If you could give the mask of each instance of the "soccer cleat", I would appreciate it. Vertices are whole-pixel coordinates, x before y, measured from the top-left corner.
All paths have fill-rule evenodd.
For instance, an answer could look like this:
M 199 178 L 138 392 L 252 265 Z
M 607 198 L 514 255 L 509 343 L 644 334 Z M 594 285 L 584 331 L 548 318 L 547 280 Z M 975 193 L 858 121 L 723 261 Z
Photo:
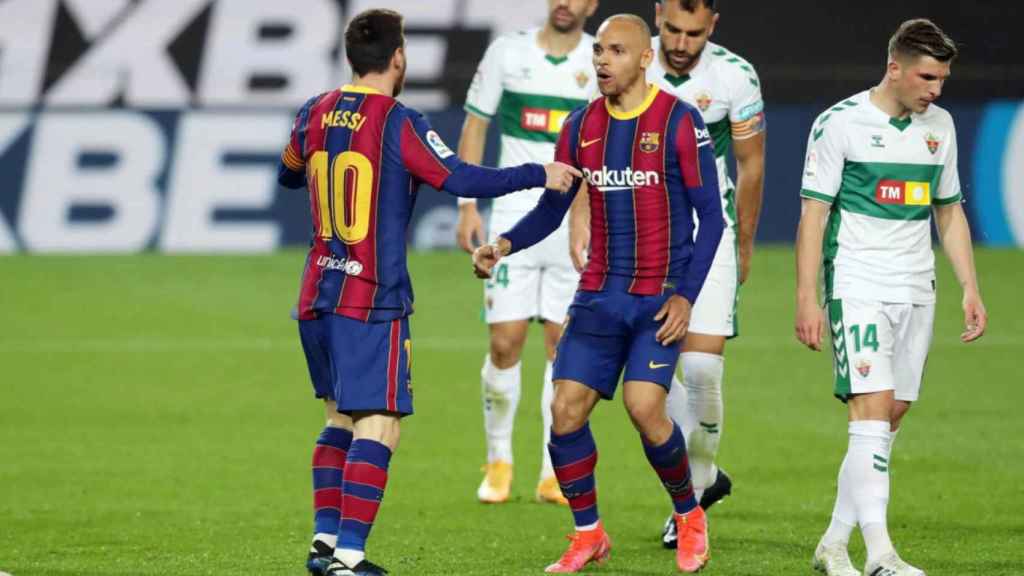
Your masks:
M 571 542 L 569 548 L 556 563 L 550 565 L 545 568 L 545 573 L 574 573 L 578 572 L 591 562 L 602 564 L 610 557 L 611 542 L 600 521 L 597 526 L 594 530 L 578 531 L 567 537 Z
M 865 566 L 863 576 L 926 576 L 925 571 L 910 565 L 901 559 L 895 551 L 893 551 L 874 561 L 869 561 Z
M 685 514 L 674 514 L 678 539 L 676 553 L 676 563 L 679 570 L 683 572 L 692 573 L 701 570 L 708 561 L 710 556 L 710 552 L 707 522 L 707 518 L 703 509 L 698 506 Z
M 699 502 L 700 507 L 706 511 L 713 505 L 727 496 L 731 494 L 731 489 L 732 485 L 731 478 L 723 471 L 719 469 L 716 474 L 716 478 L 712 485 L 705 490 Z M 674 515 L 670 515 L 666 520 L 663 527 L 662 536 L 662 545 L 667 549 L 675 549 L 677 544 L 677 537 L 676 524 L 674 520 Z
M 480 502 L 487 503 L 499 503 L 506 502 L 509 498 L 512 479 L 512 464 L 506 461 L 499 460 L 484 465 L 485 476 L 477 491 L 477 497 Z
M 333 559 L 333 554 L 334 550 L 327 544 L 319 540 L 313 540 L 312 545 L 312 550 L 309 552 L 306 565 L 308 572 L 313 576 L 322 576 L 326 573 L 327 567 Z
M 324 576 L 380 576 L 388 574 L 387 570 L 364 559 L 355 566 L 350 568 L 337 558 L 332 558 L 331 562 L 328 566 Z
M 550 476 L 543 479 L 538 483 L 535 494 L 535 497 L 538 502 L 544 502 L 564 505 L 568 505 L 568 501 L 562 493 L 556 477 Z
M 706 511 L 717 502 L 731 494 L 732 483 L 730 477 L 722 470 L 718 469 L 714 482 L 703 493 L 699 503 L 700 507 Z
M 828 545 L 819 543 L 814 553 L 812 568 L 828 576 L 860 576 L 860 572 L 854 568 L 848 554 L 846 546 L 839 543 Z

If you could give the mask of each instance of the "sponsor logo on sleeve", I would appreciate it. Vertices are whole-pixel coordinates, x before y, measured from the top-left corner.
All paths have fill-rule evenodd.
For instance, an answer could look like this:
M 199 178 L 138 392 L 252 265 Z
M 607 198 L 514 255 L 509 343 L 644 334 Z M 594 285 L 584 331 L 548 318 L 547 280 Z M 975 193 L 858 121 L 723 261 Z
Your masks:
M 709 129 L 706 127 L 695 127 L 695 136 L 698 148 L 703 146 L 711 144 L 711 137 Z
M 431 130 L 426 133 L 427 142 L 434 151 L 442 160 L 454 155 L 454 153 L 444 142 L 436 131 Z

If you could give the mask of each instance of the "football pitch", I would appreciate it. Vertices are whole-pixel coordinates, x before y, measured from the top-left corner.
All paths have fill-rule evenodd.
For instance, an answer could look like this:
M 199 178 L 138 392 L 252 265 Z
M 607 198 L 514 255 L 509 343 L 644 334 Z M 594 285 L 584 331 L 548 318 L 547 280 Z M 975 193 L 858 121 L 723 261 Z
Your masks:
M 296 297 L 303 252 L 288 252 L 267 256 L 12 256 L 0 260 L 0 570 L 16 575 L 301 575 L 311 529 L 310 456 L 323 422 L 323 406 L 313 399 L 290 308 Z M 420 253 L 410 258 L 418 309 L 412 320 L 415 416 L 407 420 L 367 555 L 396 574 L 538 574 L 564 551 L 572 524 L 567 509 L 533 502 L 541 445 L 539 399 L 543 352 L 539 329 L 534 328 L 527 346 L 515 440 L 516 470 L 511 503 L 485 507 L 474 500 L 484 458 L 479 372 L 488 339 L 480 317 L 481 289 L 462 253 Z M 977 344 L 961 345 L 960 291 L 941 253 L 935 334 L 921 400 L 908 417 L 893 451 L 890 532 L 903 557 L 934 575 L 1024 574 L 1024 427 L 1019 409 L 1024 403 L 1024 316 L 1020 308 L 1024 251 L 978 250 L 982 291 L 991 317 L 989 333 Z M 760 248 L 741 302 L 741 337 L 728 345 L 725 380 L 726 412 L 719 463 L 735 480 L 733 496 L 711 510 L 712 575 L 809 575 L 812 549 L 829 520 L 838 466 L 846 446 L 845 408 L 831 396 L 830 356 L 805 350 L 793 337 L 793 258 L 791 248 Z M 618 400 L 601 403 L 592 422 L 600 454 L 597 472 L 600 510 L 614 544 L 610 562 L 587 574 L 673 574 L 673 557 L 658 541 L 669 503 Z M 863 546 L 855 534 L 851 552 L 857 565 L 863 561 Z

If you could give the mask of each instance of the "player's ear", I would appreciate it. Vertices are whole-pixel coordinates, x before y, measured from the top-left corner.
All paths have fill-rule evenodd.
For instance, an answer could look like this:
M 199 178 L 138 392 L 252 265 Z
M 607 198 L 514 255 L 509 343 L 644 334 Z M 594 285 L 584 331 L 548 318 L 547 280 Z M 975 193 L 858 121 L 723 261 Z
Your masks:
M 599 0 L 591 0 L 588 8 L 586 12 L 586 17 L 588 18 L 592 16 L 596 11 L 599 5 Z
M 886 76 L 889 81 L 894 82 L 899 81 L 902 75 L 902 65 L 898 58 L 893 57 L 888 60 L 886 70 Z
M 714 32 L 720 17 L 720 13 L 715 12 L 708 30 L 708 37 L 710 37 Z
M 654 52 L 649 46 L 643 50 L 641 54 L 640 65 L 645 71 L 649 68 L 653 61 L 654 56 Z
M 399 72 L 404 72 L 406 65 L 406 59 L 403 46 L 401 46 L 396 49 L 391 61 L 391 67 Z
M 655 4 L 656 12 L 656 16 L 655 20 L 656 28 L 660 31 L 664 19 L 662 2 L 658 0 Z

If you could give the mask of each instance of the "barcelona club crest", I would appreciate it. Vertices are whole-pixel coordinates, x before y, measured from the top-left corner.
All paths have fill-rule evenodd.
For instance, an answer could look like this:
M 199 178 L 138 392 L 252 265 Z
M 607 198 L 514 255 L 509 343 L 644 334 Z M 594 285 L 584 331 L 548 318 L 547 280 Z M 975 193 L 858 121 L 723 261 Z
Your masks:
M 645 132 L 642 133 L 639 145 L 641 151 L 647 153 L 654 153 L 659 149 L 660 139 L 660 132 Z
M 925 138 L 928 149 L 930 153 L 935 154 L 941 144 L 940 140 L 936 136 L 929 132 Z
M 589 81 L 589 76 L 585 71 L 581 70 L 576 74 L 575 79 L 580 89 L 584 89 Z
M 696 95 L 695 101 L 698 107 L 702 112 L 706 112 L 710 107 L 712 102 L 712 98 L 710 94 L 706 92 L 702 92 Z

